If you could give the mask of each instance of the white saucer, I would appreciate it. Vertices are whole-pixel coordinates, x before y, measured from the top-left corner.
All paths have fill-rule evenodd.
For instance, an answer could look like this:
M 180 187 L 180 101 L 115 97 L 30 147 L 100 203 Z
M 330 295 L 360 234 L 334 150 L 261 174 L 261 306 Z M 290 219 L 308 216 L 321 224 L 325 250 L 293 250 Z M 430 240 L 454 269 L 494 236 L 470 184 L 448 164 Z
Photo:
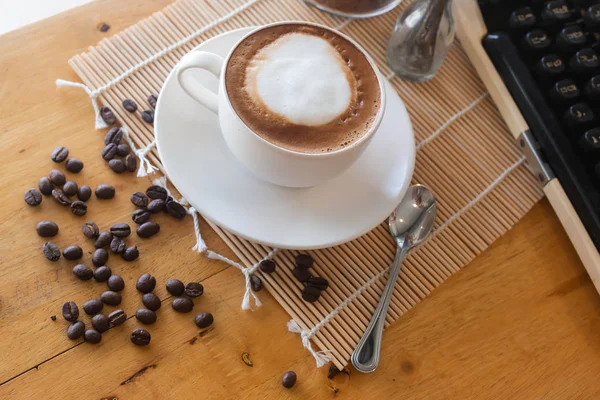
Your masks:
M 197 103 L 184 93 L 172 71 L 166 80 L 159 97 L 154 122 L 158 151 L 169 178 L 183 196 L 204 216 L 230 232 L 250 240 L 274 247 L 293 249 L 310 249 L 334 246 L 351 240 L 368 232 L 384 220 L 401 200 L 411 180 L 415 161 L 415 147 L 412 126 L 403 103 L 391 86 L 386 82 L 387 105 L 384 120 L 368 147 L 354 165 L 337 178 L 316 187 L 301 189 L 283 188 L 258 179 L 244 168 L 228 149 L 221 135 L 216 115 Z M 195 49 L 213 52 L 224 56 L 239 39 L 253 28 L 244 28 L 220 35 L 204 42 Z M 204 71 L 194 70 L 186 72 L 185 78 L 201 82 L 215 90 L 217 86 L 216 78 Z

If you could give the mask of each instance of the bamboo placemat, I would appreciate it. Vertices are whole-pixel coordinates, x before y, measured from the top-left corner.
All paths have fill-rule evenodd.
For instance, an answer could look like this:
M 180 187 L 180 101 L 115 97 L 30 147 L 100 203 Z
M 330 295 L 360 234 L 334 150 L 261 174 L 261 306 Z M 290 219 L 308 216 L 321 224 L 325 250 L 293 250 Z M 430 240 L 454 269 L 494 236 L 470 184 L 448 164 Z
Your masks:
M 446 279 L 463 267 L 515 224 L 542 196 L 542 192 L 525 166 L 523 158 L 459 43 L 454 45 L 436 78 L 424 84 L 412 84 L 395 77 L 385 63 L 385 46 L 399 11 L 408 3 L 383 16 L 366 20 L 349 20 L 322 13 L 297 0 L 180 0 L 70 60 L 70 64 L 85 84 L 90 96 L 113 109 L 122 124 L 127 125 L 135 146 L 147 150 L 149 160 L 164 172 L 153 143 L 153 127 L 142 121 L 139 115 L 126 112 L 121 105 L 123 98 L 131 98 L 139 104 L 146 104 L 146 95 L 159 91 L 168 74 L 183 55 L 208 38 L 233 29 L 284 20 L 302 20 L 320 23 L 339 29 L 359 42 L 375 59 L 381 70 L 405 102 L 413 123 L 418 151 L 413 182 L 424 184 L 433 189 L 438 200 L 438 217 L 433 237 L 408 256 L 398 281 L 387 317 L 387 324 L 392 323 L 417 304 Z M 371 232 L 349 243 L 337 247 L 309 252 L 315 259 L 314 273 L 329 279 L 330 287 L 316 304 L 302 302 L 300 285 L 291 275 L 295 251 L 280 251 L 275 257 L 279 267 L 273 275 L 261 275 L 265 286 L 290 315 L 303 332 L 303 342 L 310 340 L 320 349 L 327 350 L 337 368 L 344 367 L 369 320 L 385 283 L 385 272 L 393 257 L 396 246 L 383 223 Z M 244 240 L 212 225 L 248 268 L 263 259 L 271 249 Z

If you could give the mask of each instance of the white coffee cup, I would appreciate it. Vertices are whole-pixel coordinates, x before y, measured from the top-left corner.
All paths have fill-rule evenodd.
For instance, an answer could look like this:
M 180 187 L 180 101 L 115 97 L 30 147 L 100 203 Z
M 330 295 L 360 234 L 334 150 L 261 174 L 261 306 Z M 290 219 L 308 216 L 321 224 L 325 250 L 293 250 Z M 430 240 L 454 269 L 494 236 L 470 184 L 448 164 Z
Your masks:
M 225 58 L 210 52 L 193 51 L 185 55 L 176 67 L 176 73 L 179 83 L 184 91 L 195 100 L 218 115 L 222 133 L 229 148 L 238 160 L 249 170 L 260 178 L 274 184 L 289 187 L 311 187 L 327 181 L 343 172 L 360 156 L 377 130 L 383 117 L 385 106 L 385 89 L 380 75 L 375 64 L 365 51 L 352 39 L 336 31 L 332 31 L 345 38 L 364 54 L 377 76 L 380 92 L 380 107 L 369 131 L 351 145 L 335 151 L 314 154 L 297 152 L 280 147 L 264 139 L 251 130 L 240 118 L 231 105 L 225 83 L 225 71 L 229 58 L 237 46 L 247 37 L 260 30 L 276 25 L 294 24 L 294 22 L 280 22 L 259 27 L 246 35 L 234 46 Z M 215 75 L 219 79 L 218 94 L 198 84 L 189 86 L 181 77 L 185 71 L 194 68 L 203 69 Z M 312 25 L 328 30 L 332 29 L 322 25 L 303 22 L 295 22 L 304 25 Z

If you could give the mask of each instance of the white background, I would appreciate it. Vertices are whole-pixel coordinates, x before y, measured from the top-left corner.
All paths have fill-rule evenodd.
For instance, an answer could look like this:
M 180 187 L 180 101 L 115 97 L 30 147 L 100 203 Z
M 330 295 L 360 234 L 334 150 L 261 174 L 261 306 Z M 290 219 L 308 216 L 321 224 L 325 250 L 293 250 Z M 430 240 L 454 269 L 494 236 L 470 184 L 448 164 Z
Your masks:
M 0 0 L 0 35 L 10 31 L 32 23 L 69 9 L 91 1 L 92 0 Z

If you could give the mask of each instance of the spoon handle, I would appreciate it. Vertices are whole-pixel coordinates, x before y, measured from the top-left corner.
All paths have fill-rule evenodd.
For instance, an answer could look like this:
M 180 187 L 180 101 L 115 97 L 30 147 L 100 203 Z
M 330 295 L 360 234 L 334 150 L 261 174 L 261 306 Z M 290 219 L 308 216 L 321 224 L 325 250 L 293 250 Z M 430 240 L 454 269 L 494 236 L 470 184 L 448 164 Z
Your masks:
M 388 308 L 402 264 L 402 262 L 406 254 L 406 250 L 398 247 L 395 258 L 391 266 L 388 280 L 382 293 L 381 298 L 369 324 L 351 357 L 351 361 L 354 367 L 359 371 L 365 373 L 373 372 L 377 368 L 379 361 L 382 335 Z

